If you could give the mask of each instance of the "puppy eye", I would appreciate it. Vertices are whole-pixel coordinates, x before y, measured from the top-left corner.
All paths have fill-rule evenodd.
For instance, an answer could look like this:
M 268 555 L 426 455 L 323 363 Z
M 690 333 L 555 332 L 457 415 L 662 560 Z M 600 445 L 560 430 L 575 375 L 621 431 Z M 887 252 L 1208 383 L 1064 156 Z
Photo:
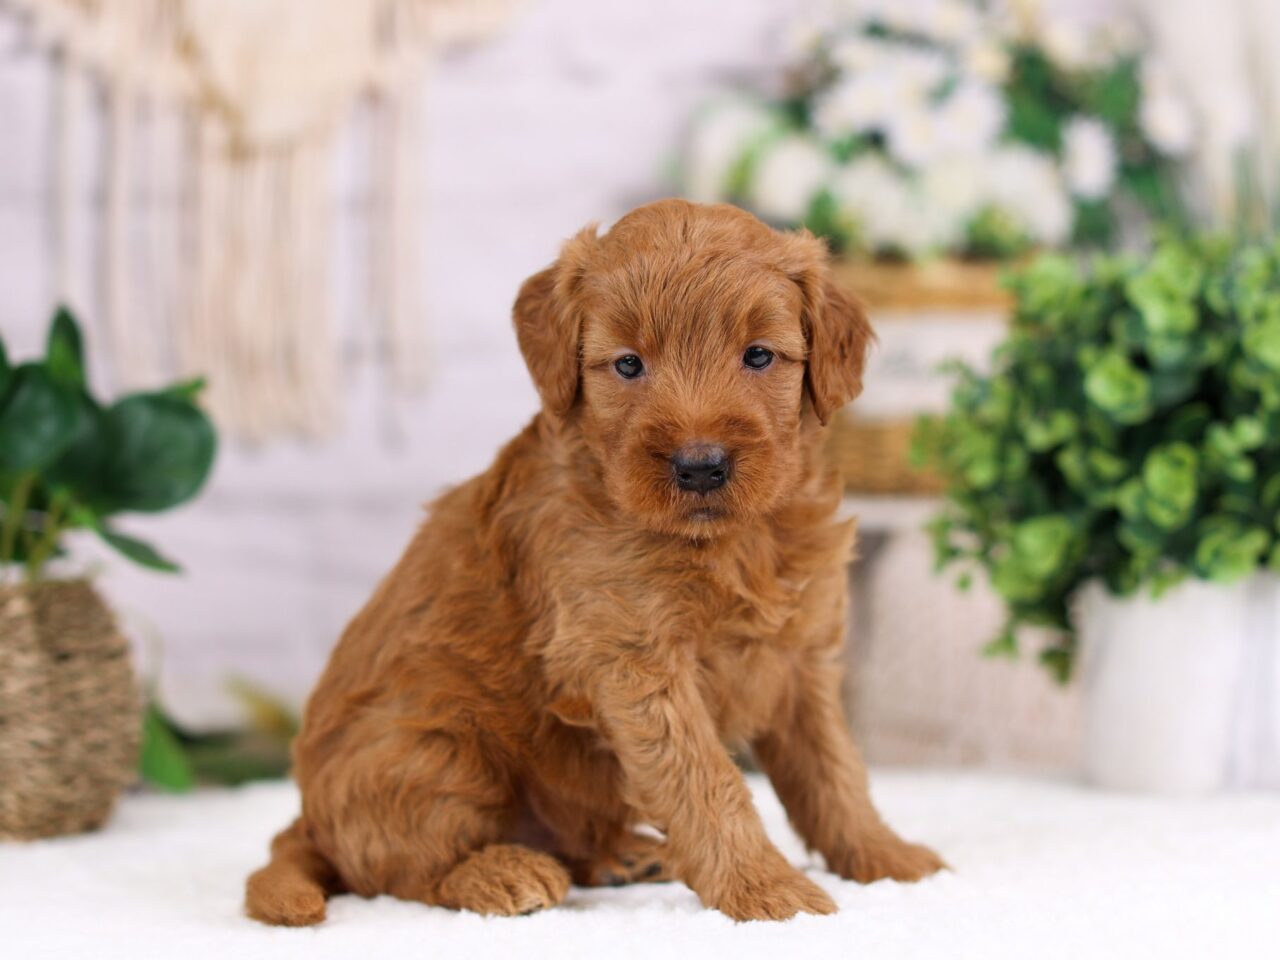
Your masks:
M 758 370 L 768 367 L 772 362 L 774 358 L 774 354 L 766 348 L 759 346 L 751 346 L 745 352 L 743 358 L 743 362 L 747 367 Z
M 614 366 L 619 375 L 626 379 L 633 379 L 639 376 L 643 372 L 644 368 L 643 364 L 639 357 L 632 355 L 626 355 L 615 361 Z

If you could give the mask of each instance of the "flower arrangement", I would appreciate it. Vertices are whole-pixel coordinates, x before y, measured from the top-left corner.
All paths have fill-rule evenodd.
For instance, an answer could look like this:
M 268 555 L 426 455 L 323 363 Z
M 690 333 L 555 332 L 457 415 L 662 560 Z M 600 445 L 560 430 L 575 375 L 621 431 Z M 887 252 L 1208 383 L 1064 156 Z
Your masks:
M 871 256 L 914 257 L 943 254 L 971 257 L 1008 257 L 1035 248 L 1108 245 L 1116 239 L 1123 216 L 1138 211 L 1151 221 L 1178 218 L 1181 209 L 1176 184 L 1176 162 L 1192 148 L 1196 132 L 1194 119 L 1158 62 L 1141 54 L 1137 32 L 1127 20 L 1058 14 L 1035 0 L 858 0 L 838 5 L 834 16 L 796 28 L 791 44 L 797 60 L 785 96 L 775 102 L 739 93 L 708 105 L 695 121 L 683 162 L 684 191 L 695 200 L 737 202 L 779 225 L 805 224 L 840 248 Z
M 997 352 L 989 375 L 962 368 L 949 413 L 920 423 L 917 451 L 940 470 L 948 484 L 948 504 L 933 525 L 938 563 L 982 567 L 1009 610 L 1008 628 L 991 646 L 992 652 L 1014 652 L 1016 629 L 1027 624 L 1050 627 L 1059 637 L 1041 657 L 1063 679 L 1070 669 L 1075 645 L 1069 606 L 1078 588 L 1094 579 L 1120 597 L 1148 586 L 1157 594 L 1189 576 L 1222 583 L 1237 581 L 1265 566 L 1280 572 L 1280 244 L 1237 245 L 1224 239 L 1163 240 L 1149 258 L 1111 257 L 1083 269 L 1061 256 L 1047 255 L 1011 280 L 1017 301 L 1009 337 Z
M 8 566 L 24 568 L 28 582 L 40 581 L 48 560 L 62 553 L 65 534 L 74 529 L 92 530 L 107 544 L 135 562 L 163 572 L 178 569 L 150 545 L 119 530 L 111 520 L 120 512 L 160 512 L 190 499 L 203 486 L 215 454 L 216 438 L 213 426 L 194 401 L 203 382 L 179 383 L 158 392 L 133 394 L 104 407 L 88 391 L 81 333 L 71 313 L 60 309 L 51 323 L 46 357 L 12 367 L 0 341 L 0 576 Z

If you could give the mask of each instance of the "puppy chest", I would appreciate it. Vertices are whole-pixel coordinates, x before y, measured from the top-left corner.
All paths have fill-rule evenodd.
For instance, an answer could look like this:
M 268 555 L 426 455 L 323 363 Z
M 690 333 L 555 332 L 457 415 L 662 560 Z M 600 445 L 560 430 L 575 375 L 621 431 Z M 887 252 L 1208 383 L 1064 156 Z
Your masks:
M 794 673 L 794 664 L 786 652 L 770 642 L 744 636 L 728 636 L 703 645 L 699 658 L 700 673 L 699 681 L 704 700 L 725 742 L 745 742 L 753 739 L 774 723 L 790 695 Z

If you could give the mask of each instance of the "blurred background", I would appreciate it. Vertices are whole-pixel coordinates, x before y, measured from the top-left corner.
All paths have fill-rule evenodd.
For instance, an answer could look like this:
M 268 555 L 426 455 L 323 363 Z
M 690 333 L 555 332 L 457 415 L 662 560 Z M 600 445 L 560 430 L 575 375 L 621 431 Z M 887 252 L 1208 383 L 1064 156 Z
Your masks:
M 401 5 L 416 11 L 361 22 L 358 7 L 267 25 L 240 4 L 170 4 L 170 15 L 107 23 L 113 4 L 0 1 L 0 327 L 11 359 L 40 354 L 52 308 L 66 302 L 82 322 L 93 383 L 106 396 L 203 374 L 221 443 L 210 480 L 196 500 L 168 514 L 131 516 L 123 525 L 181 563 L 182 574 L 166 577 L 124 562 L 78 534 L 64 568 L 93 570 L 167 713 L 190 730 L 235 726 L 247 718 L 228 681 L 236 677 L 297 709 L 342 629 L 402 549 L 429 499 L 484 467 L 538 406 L 510 329 L 509 308 L 520 282 L 554 258 L 559 242 L 591 220 L 607 224 L 638 203 L 671 194 L 739 201 L 781 225 L 806 222 L 842 246 L 851 286 L 866 291 L 883 336 L 859 420 L 846 421 L 839 454 L 852 473 L 848 511 L 862 515 L 864 560 L 856 576 L 850 707 L 874 761 L 1077 770 L 1083 734 L 1079 684 L 1063 687 L 1035 660 L 980 657 L 1005 620 L 1005 604 L 980 581 L 966 594 L 933 574 L 934 550 L 923 528 L 944 489 L 906 462 L 907 430 L 918 414 L 945 410 L 949 383 L 935 365 L 954 355 L 979 363 L 1006 332 L 1010 303 L 991 278 L 938 274 L 947 262 L 1015 263 L 1036 249 L 1144 249 L 1143 225 L 1172 213 L 1133 202 L 1099 228 L 1100 205 L 1126 158 L 1168 172 L 1181 215 L 1201 225 L 1231 227 L 1248 197 L 1263 206 L 1280 114 L 1280 7 L 1266 0 L 1010 0 L 989 43 L 966 48 L 990 88 L 1012 68 L 996 39 L 1030 29 L 1053 70 L 1085 70 L 1100 56 L 1097 24 L 1131 66 L 1145 100 L 1120 108 L 1145 155 L 1082 131 L 1074 168 L 1042 170 L 1014 155 L 1005 180 L 1031 194 L 1028 209 L 919 234 L 934 202 L 899 198 L 869 165 L 829 190 L 827 167 L 872 143 L 901 166 L 939 134 L 901 129 L 849 140 L 841 128 L 873 130 L 876 91 L 813 99 L 797 114 L 794 84 L 831 84 L 804 71 L 871 72 L 855 49 L 830 59 L 831 20 L 886 6 L 747 0 L 658 0 L 620 5 L 578 0 Z M 780 117 L 825 144 L 814 161 L 806 139 L 787 155 L 752 158 L 754 181 L 733 183 L 750 142 Z M 943 36 L 982 4 L 895 4 Z M 953 126 L 968 137 L 1007 116 L 977 95 Z M 870 260 L 913 276 L 859 268 Z M 1159 187 L 1134 192 L 1160 206 Z

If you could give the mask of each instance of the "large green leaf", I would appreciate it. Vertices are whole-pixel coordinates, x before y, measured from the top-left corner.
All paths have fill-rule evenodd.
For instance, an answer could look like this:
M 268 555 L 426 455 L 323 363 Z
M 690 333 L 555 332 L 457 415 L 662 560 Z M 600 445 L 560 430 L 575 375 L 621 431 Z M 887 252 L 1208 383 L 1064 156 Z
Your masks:
M 1046 648 L 1040 652 L 1038 658 L 1040 662 L 1050 673 L 1058 683 L 1066 685 L 1072 676 L 1074 661 L 1074 652 L 1072 647 L 1065 643 Z
M 140 773 L 146 781 L 158 787 L 175 792 L 184 792 L 194 787 L 195 777 L 191 764 L 173 727 L 164 715 L 155 705 L 151 703 L 146 709 L 144 716 L 142 746 L 140 760 Z
M 1197 572 L 1203 577 L 1221 583 L 1230 583 L 1239 581 L 1258 569 L 1270 544 L 1270 538 L 1266 530 L 1255 526 L 1247 526 L 1235 520 L 1224 518 L 1216 518 L 1201 526 L 1201 537 L 1195 551 L 1194 559 Z
M 1119 423 L 1128 424 L 1141 422 L 1147 419 L 1152 411 L 1152 386 L 1148 375 L 1135 367 L 1126 356 L 1117 351 L 1111 351 L 1102 356 L 1088 371 L 1084 382 L 1085 393 L 1089 400 Z
M 130 396 L 106 411 L 105 424 L 112 448 L 104 472 L 101 490 L 95 504 L 102 513 L 124 510 L 150 512 L 164 510 L 188 500 L 200 489 L 208 475 L 216 450 L 216 438 L 213 426 L 201 410 L 180 395 L 157 393 Z
M 1153 450 L 1147 457 L 1143 465 L 1142 475 L 1145 497 L 1144 509 L 1148 518 L 1159 527 L 1168 529 L 1184 525 L 1189 519 L 1198 494 L 1197 472 L 1199 459 L 1194 448 L 1184 443 L 1173 443 Z
M 73 438 L 77 424 L 77 408 L 75 394 L 55 381 L 41 365 L 25 364 L 12 372 L 11 381 L 0 411 L 0 470 L 18 472 L 42 469 L 59 457 Z
M 180 568 L 177 564 L 161 555 L 154 547 L 144 541 L 124 534 L 104 524 L 98 523 L 93 527 L 102 540 L 127 558 L 148 569 L 169 573 L 180 572 Z
M 1122 129 L 1132 121 L 1141 99 L 1141 91 L 1137 62 L 1129 57 L 1118 61 L 1107 69 L 1090 78 L 1087 93 L 1087 101 L 1100 118 L 1113 128 Z
M 74 430 L 70 440 L 60 456 L 46 468 L 46 476 L 50 484 L 71 490 L 79 500 L 88 503 L 97 502 L 106 473 L 106 468 L 113 446 L 106 422 L 106 413 L 83 389 L 76 396 L 76 413 Z
M 1008 109 L 1007 132 L 1012 139 L 1026 143 L 1038 149 L 1055 154 L 1061 149 L 1063 117 L 1054 105 L 1053 69 L 1045 55 L 1033 47 L 1023 46 L 1014 51 L 1012 71 L 1014 78 L 1004 89 Z
M 1245 352 L 1272 371 L 1280 371 L 1280 316 L 1274 316 L 1246 331 L 1243 342 Z
M 1024 437 L 1030 449 L 1037 452 L 1048 451 L 1068 441 L 1078 433 L 1078 418 L 1068 411 L 1062 410 L 1054 410 L 1048 416 L 1029 419 L 1025 426 Z
M 0 407 L 3 406 L 4 400 L 12 375 L 12 371 L 8 361 L 7 354 L 2 340 L 0 340 Z
M 80 331 L 74 317 L 65 307 L 60 307 L 55 315 L 49 332 L 46 365 L 51 376 L 61 384 L 74 388 L 83 387 L 86 379 L 84 364 L 83 343 Z
M 205 389 L 206 381 L 203 377 L 197 377 L 184 381 L 180 381 L 170 385 L 156 392 L 157 394 L 194 403 L 201 392 Z
M 1016 603 L 1036 601 L 1050 590 L 1054 581 L 1065 571 L 1068 559 L 1075 547 L 1075 532 L 1066 517 L 1054 515 L 1029 519 L 1012 528 L 1008 542 L 1009 550 L 994 565 L 992 576 L 993 587 L 1007 600 Z

